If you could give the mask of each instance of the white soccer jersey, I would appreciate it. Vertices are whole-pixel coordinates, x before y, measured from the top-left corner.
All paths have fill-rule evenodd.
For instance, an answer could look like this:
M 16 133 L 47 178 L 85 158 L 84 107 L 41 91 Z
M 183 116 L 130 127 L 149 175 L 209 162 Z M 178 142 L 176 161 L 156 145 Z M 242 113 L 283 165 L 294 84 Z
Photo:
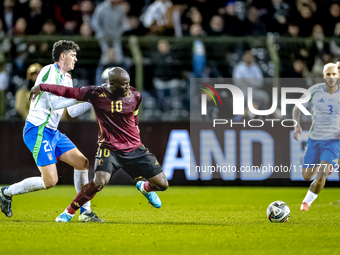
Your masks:
M 309 137 L 315 140 L 322 140 L 339 139 L 340 129 L 340 87 L 335 93 L 331 94 L 326 91 L 325 84 L 318 84 L 308 88 L 311 94 L 311 98 L 308 102 L 303 104 L 306 108 L 308 104 L 312 104 L 312 124 L 310 128 Z
M 26 120 L 37 126 L 43 125 L 49 128 L 57 129 L 59 123 L 61 118 L 64 111 L 64 107 L 68 107 L 77 103 L 76 99 L 70 99 L 56 96 L 48 92 L 41 92 L 39 96 L 33 101 L 31 101 L 29 113 Z M 44 67 L 40 72 L 34 85 L 38 85 L 42 83 L 47 84 L 52 84 L 63 85 L 69 87 L 73 87 L 72 77 L 67 73 L 64 76 L 61 72 L 57 64 L 51 64 Z

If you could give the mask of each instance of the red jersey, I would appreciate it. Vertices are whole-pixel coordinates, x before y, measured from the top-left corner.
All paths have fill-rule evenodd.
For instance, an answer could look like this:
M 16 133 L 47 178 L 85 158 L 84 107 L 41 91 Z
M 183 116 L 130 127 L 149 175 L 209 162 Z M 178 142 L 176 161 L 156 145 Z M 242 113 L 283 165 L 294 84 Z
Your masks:
M 57 85 L 50 85 L 40 84 L 41 91 L 46 91 L 56 95 L 68 98 L 74 98 L 80 101 L 86 101 L 91 103 L 95 111 L 97 124 L 99 129 L 98 140 L 99 146 L 103 145 L 103 147 L 116 151 L 129 152 L 137 148 L 142 145 L 139 134 L 138 125 L 138 111 L 141 100 L 141 94 L 135 88 L 131 87 L 127 96 L 123 97 L 117 97 L 112 94 L 103 86 L 92 86 L 77 88 L 73 88 Z

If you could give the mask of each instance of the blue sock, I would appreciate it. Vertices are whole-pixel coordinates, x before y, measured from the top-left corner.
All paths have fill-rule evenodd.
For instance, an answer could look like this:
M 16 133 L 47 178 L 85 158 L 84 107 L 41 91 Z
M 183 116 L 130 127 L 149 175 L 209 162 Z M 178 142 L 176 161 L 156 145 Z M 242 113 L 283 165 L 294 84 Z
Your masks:
M 86 211 L 86 209 L 82 207 L 80 209 L 80 214 L 81 214 Z

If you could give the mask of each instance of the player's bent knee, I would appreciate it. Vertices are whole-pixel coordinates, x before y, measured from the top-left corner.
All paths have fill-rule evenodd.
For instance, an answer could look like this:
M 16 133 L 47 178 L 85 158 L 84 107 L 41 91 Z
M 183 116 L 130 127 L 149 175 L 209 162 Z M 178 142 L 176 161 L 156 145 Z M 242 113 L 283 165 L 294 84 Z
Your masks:
M 104 178 L 95 178 L 93 182 L 94 182 L 95 187 L 99 190 L 101 190 L 108 184 L 109 180 L 107 180 Z
M 46 189 L 47 189 L 54 187 L 57 183 L 58 181 L 58 177 L 53 177 L 55 178 L 51 177 L 53 178 L 43 179 Z
M 306 181 L 310 181 L 311 178 L 309 177 L 303 176 L 304 180 Z
M 310 173 L 308 173 L 307 169 L 304 168 L 302 171 L 303 178 L 307 181 L 309 181 L 311 178 Z
M 84 170 L 88 170 L 89 168 L 89 160 L 86 158 L 85 157 Z
M 89 168 L 89 160 L 85 157 L 84 156 L 81 162 L 77 168 L 79 170 L 88 170 Z
M 89 161 L 85 156 L 81 155 L 82 156 L 78 156 L 73 160 L 74 162 L 70 164 L 76 169 L 79 170 L 88 170 L 89 168 Z
M 168 185 L 163 186 L 159 187 L 160 191 L 164 191 L 168 189 Z
M 159 187 L 160 191 L 164 191 L 168 189 L 169 185 L 168 181 L 165 179 L 162 184 L 163 185 L 159 185 Z
M 97 190 L 101 190 L 106 186 L 104 184 L 100 183 L 98 183 L 94 182 L 94 186 L 95 186 Z
M 101 190 L 104 188 L 105 185 L 106 184 L 101 181 L 97 179 L 95 180 L 94 181 L 94 187 L 95 185 L 96 189 Z

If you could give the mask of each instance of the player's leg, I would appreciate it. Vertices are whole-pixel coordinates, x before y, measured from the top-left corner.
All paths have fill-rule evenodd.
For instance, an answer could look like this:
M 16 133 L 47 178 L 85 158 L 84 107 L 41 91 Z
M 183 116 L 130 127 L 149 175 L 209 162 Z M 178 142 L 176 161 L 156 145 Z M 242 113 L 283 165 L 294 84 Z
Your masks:
M 303 178 L 307 181 L 309 181 L 319 170 L 319 166 L 317 165 L 314 166 L 316 167 L 302 168 L 302 172 Z
M 161 172 L 154 176 L 146 179 L 148 180 L 146 181 L 141 181 L 137 182 L 136 186 L 139 191 L 144 195 L 150 204 L 156 208 L 160 208 L 162 204 L 161 201 L 155 191 L 165 191 L 168 187 L 168 182 L 163 172 Z
M 330 163 L 323 160 L 320 162 L 321 165 L 318 172 L 317 173 L 315 180 L 311 183 L 310 187 L 310 191 L 311 191 L 315 194 L 319 194 L 319 193 L 324 187 L 330 170 L 333 166 Z
M 67 222 L 71 220 L 79 208 L 80 208 L 86 203 L 93 199 L 97 192 L 101 191 L 104 187 L 106 185 L 107 185 L 111 177 L 111 174 L 101 171 L 97 171 L 95 174 L 94 180 L 91 182 L 83 186 L 80 191 L 69 206 L 65 209 L 63 213 L 59 215 L 56 219 L 56 222 Z M 105 221 L 97 217 L 94 218 L 97 220 L 90 220 L 92 221 L 101 222 L 105 222 Z
M 101 191 L 104 187 L 106 185 L 107 185 L 112 175 L 106 172 L 98 171 L 95 173 L 95 177 L 93 181 L 85 185 L 81 188 L 81 190 L 73 200 L 71 204 L 67 207 L 63 213 L 56 218 L 57 223 L 58 222 L 66 222 L 70 221 L 77 211 L 80 208 L 86 203 L 92 199 L 93 199 L 97 192 Z M 106 222 L 97 216 L 90 221 L 101 222 Z
M 75 214 L 76 211 L 85 203 L 93 198 L 97 192 L 101 191 L 109 182 L 111 178 L 111 173 L 106 172 L 102 171 L 96 171 L 95 173 L 94 180 L 91 182 L 85 185 L 81 188 L 81 190 L 68 208 L 68 212 L 71 214 Z
M 322 152 L 320 156 L 321 161 L 318 170 L 316 174 L 316 179 L 312 182 L 304 200 L 303 201 L 300 210 L 309 210 L 309 208 L 312 203 L 317 197 L 319 193 L 325 185 L 329 173 L 334 166 L 337 162 L 339 157 L 340 149 L 340 145 L 339 140 L 332 140 L 328 141 L 321 141 L 322 147 L 321 145 Z
M 308 141 L 306 142 L 304 155 L 303 164 L 302 174 L 304 179 L 308 182 L 320 169 L 319 170 L 320 156 L 320 144 L 317 140 L 308 139 Z M 309 202 L 309 200 L 313 200 L 314 201 L 316 197 L 316 195 L 309 190 L 308 190 L 307 194 L 300 207 L 301 212 L 302 211 L 309 211 L 309 206 L 307 202 L 306 204 L 306 198 Z
M 147 181 L 141 181 L 137 182 L 136 186 L 138 190 L 142 193 L 151 205 L 157 208 L 161 208 L 161 201 L 155 191 L 165 191 L 168 187 L 168 182 L 165 175 L 162 170 L 162 169 L 155 156 L 151 153 L 143 146 L 141 146 L 130 153 L 128 156 L 130 160 L 127 161 L 123 168 L 133 179 L 140 177 L 147 179 Z
M 337 165 L 334 167 L 333 166 L 333 171 L 338 172 L 339 178 L 340 180 L 340 173 L 339 169 L 340 163 L 340 159 L 339 157 Z M 340 204 L 340 200 L 335 201 L 337 202 L 331 202 L 332 206 L 334 204 Z M 331 170 L 329 174 L 333 173 L 332 172 Z
M 1 210 L 7 217 L 11 217 L 13 215 L 12 211 L 11 206 L 12 197 L 17 195 L 24 194 L 44 189 L 48 189 L 56 185 L 58 181 L 57 169 L 55 164 L 44 166 L 38 166 L 41 173 L 41 177 L 33 177 L 27 178 L 19 182 L 6 187 L 2 187 L 0 191 L 0 200 Z
M 93 181 L 83 186 L 80 191 L 67 209 L 69 214 L 75 214 L 78 209 L 84 204 L 89 201 L 94 197 L 96 193 L 102 190 L 109 182 L 111 178 L 111 173 L 106 172 L 102 171 L 96 171 L 95 176 Z
M 307 181 L 308 181 L 318 172 L 320 159 L 320 149 L 319 147 L 320 145 L 318 141 L 310 139 L 307 140 L 305 147 L 304 155 L 302 172 L 303 178 Z
M 167 179 L 163 171 L 162 172 L 152 177 L 148 178 L 148 181 L 144 183 L 144 187 L 143 187 L 147 192 L 154 191 L 164 191 L 168 188 L 169 184 Z
M 74 167 L 74 185 L 77 193 L 79 193 L 81 189 L 85 184 L 89 183 L 88 171 L 89 167 L 89 161 L 79 150 L 66 135 L 62 134 L 58 130 L 59 134 L 59 137 L 56 148 L 56 154 L 60 160 Z M 80 210 L 80 214 L 79 219 L 81 221 L 98 221 L 98 216 L 92 212 L 91 207 L 91 202 L 89 201 L 83 205 Z
M 109 182 L 111 177 L 122 165 L 120 165 L 114 153 L 112 153 L 107 149 L 98 149 L 95 162 L 95 176 L 93 181 L 83 186 L 80 191 L 72 202 L 69 207 L 67 207 L 63 213 L 59 215 L 56 219 L 57 222 L 66 222 L 70 221 L 75 214 L 78 209 L 84 204 L 89 201 L 94 197 L 96 193 L 102 190 Z M 102 219 L 97 221 L 103 221 Z
M 318 169 L 315 180 L 312 182 L 306 195 L 302 203 L 300 210 L 307 211 L 308 211 L 311 204 L 315 201 L 318 196 L 319 192 L 324 188 L 330 169 L 333 167 L 330 163 L 323 160 L 320 163 L 321 166 Z
M 62 161 L 74 167 L 74 184 L 77 194 L 81 189 L 85 184 L 89 183 L 88 171 L 89 167 L 89 160 L 76 148 L 74 148 L 62 154 L 59 158 Z M 91 204 L 92 203 L 88 202 L 81 209 L 81 213 L 85 212 L 90 213 L 91 213 Z
M 50 188 L 56 185 L 58 178 L 57 171 L 55 163 L 57 162 L 53 145 L 54 143 L 52 142 L 55 137 L 54 130 L 43 128 L 27 123 L 24 130 L 24 142 L 30 150 L 41 174 L 41 177 L 33 177 L 22 180 L 22 181 L 6 187 L 1 188 L 0 195 L 0 203 L 2 212 L 4 212 L 7 217 L 12 217 L 12 212 L 11 205 L 12 197 L 17 195 Z

